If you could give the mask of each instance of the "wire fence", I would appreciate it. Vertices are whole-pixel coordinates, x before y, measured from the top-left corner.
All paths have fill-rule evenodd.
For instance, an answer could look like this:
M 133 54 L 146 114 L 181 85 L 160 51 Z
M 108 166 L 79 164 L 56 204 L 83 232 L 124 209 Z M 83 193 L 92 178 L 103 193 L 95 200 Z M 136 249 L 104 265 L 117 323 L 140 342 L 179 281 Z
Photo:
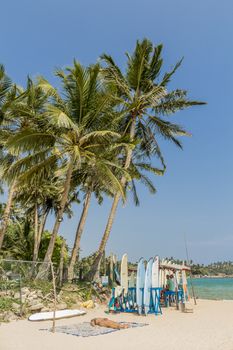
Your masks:
M 30 305 L 32 309 L 37 306 L 40 300 L 47 298 L 47 302 L 53 303 L 56 294 L 55 285 L 55 277 L 52 263 L 37 262 L 6 259 L 1 259 L 0 262 L 0 302 L 0 309 L 5 307 L 8 303 L 11 307 L 13 302 L 18 303 L 19 307 L 18 313 L 21 317 L 25 312 L 25 306 Z M 39 295 L 34 291 L 39 291 Z

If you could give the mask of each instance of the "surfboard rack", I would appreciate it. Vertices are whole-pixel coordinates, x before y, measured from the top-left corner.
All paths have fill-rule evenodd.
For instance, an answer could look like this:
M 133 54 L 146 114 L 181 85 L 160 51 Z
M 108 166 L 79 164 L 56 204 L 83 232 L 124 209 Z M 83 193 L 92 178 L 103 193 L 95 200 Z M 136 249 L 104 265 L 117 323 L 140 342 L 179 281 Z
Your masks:
M 115 297 L 115 288 L 112 289 L 112 296 L 109 302 L 109 311 L 111 310 L 116 312 L 135 313 L 139 313 L 138 307 L 136 303 L 136 287 L 130 287 L 132 288 L 128 288 L 128 292 L 124 294 L 124 289 L 122 289 L 122 292 L 120 296 Z M 160 302 L 160 295 L 162 288 L 150 288 L 150 302 L 148 314 L 153 314 L 157 315 L 162 314 L 162 312 Z M 144 304 L 143 299 L 142 301 L 142 309 L 140 313 L 141 314 L 145 314 Z M 144 288 L 139 288 L 142 292 L 142 299 L 144 294 Z
M 162 288 L 151 288 L 151 300 L 152 304 L 150 306 L 149 313 L 154 313 L 156 315 L 162 314 L 161 306 L 160 301 L 160 293 L 161 295 Z M 154 298 L 153 296 L 154 293 Z
M 165 291 L 164 294 L 164 299 L 165 307 L 168 307 L 172 301 L 173 302 L 179 304 L 182 302 L 184 302 L 184 295 L 182 290 L 177 290 L 179 291 Z

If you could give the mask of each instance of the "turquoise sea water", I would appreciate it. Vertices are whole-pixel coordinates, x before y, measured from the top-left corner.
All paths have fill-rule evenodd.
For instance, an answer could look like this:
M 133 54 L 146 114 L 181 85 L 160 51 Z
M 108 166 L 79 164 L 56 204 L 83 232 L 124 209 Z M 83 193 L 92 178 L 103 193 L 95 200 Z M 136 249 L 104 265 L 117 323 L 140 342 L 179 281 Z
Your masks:
M 233 278 L 201 278 L 197 279 L 192 279 L 195 292 L 196 295 L 201 299 L 214 299 L 223 300 L 221 299 L 229 300 L 233 300 Z M 192 292 L 190 286 L 190 280 L 189 283 L 189 287 L 190 293 L 192 296 Z

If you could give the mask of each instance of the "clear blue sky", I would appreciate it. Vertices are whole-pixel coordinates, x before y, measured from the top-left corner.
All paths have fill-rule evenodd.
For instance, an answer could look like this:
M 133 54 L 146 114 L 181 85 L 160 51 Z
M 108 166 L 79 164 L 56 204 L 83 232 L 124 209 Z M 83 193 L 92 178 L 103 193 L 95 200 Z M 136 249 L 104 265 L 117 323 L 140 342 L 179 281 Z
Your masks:
M 37 1 L 21 0 L 19 1 L 3 1 L 1 5 L 0 40 L 0 62 L 4 63 L 10 76 L 19 84 L 24 85 L 27 74 L 34 76 L 41 74 L 48 78 L 51 82 L 55 82 L 52 73 L 55 67 L 63 67 L 72 63 L 74 56 L 84 64 L 95 62 L 99 55 L 104 52 L 110 53 L 123 68 L 125 60 L 124 53 L 133 49 L 136 39 L 147 37 L 155 43 L 164 43 L 165 66 L 169 68 L 184 55 L 184 63 L 175 77 L 171 86 L 188 89 L 192 98 L 207 101 L 209 105 L 178 113 L 174 118 L 192 132 L 193 137 L 184 140 L 184 150 L 180 151 L 170 144 L 161 143 L 167 165 L 167 172 L 164 178 L 154 178 L 158 191 L 157 195 L 151 196 L 144 188 L 140 187 L 141 206 L 137 208 L 130 202 L 123 208 L 119 209 L 107 250 L 113 251 L 120 255 L 127 251 L 131 259 L 138 259 L 141 255 L 148 259 L 151 255 L 186 257 L 183 237 L 186 233 L 191 257 L 196 261 L 207 262 L 215 260 L 232 259 L 233 235 L 232 213 L 233 205 L 233 164 L 232 159 L 233 139 L 232 135 L 233 127 L 232 87 L 233 69 L 232 22 L 233 4 L 232 0 L 215 1 L 211 0 L 162 0 L 120 0 L 116 1 L 44 0 Z M 96 249 L 105 225 L 111 202 L 106 201 L 102 208 L 93 203 L 82 242 L 83 255 Z M 68 223 L 65 219 L 60 231 L 71 244 L 80 212 L 80 207 L 75 207 L 75 215 Z

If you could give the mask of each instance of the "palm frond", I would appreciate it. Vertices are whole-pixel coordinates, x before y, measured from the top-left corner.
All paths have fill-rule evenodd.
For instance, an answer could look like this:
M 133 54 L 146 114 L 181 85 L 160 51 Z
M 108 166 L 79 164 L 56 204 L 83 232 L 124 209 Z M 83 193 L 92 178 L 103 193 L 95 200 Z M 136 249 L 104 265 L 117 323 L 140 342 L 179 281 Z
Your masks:
M 158 105 L 154 107 L 154 109 L 155 113 L 163 115 L 168 115 L 173 114 L 178 111 L 181 110 L 197 105 L 203 105 L 207 104 L 205 102 L 197 101 L 190 100 L 186 98 L 187 94 L 188 93 L 184 90 L 177 89 L 165 95 L 164 97 Z
M 40 76 L 38 77 L 37 78 L 37 86 L 42 89 L 42 91 L 49 96 L 54 97 L 57 102 L 61 102 L 62 100 L 56 88 L 53 87 L 44 77 Z
M 164 175 L 164 169 L 160 169 L 156 167 L 153 167 L 151 164 L 147 163 L 137 162 L 136 161 L 135 166 L 138 167 L 142 170 L 148 171 L 154 173 L 155 175 L 162 176 Z
M 11 153 L 15 155 L 19 155 L 20 153 L 29 152 L 35 152 L 39 150 L 43 150 L 51 148 L 54 144 L 56 139 L 54 135 L 46 133 L 38 132 L 33 131 L 35 130 L 26 129 L 9 138 L 9 139 L 6 143 L 6 147 Z
M 134 89 L 138 94 L 140 87 L 141 89 L 145 81 L 147 75 L 149 62 L 150 58 L 150 54 L 152 53 L 153 47 L 152 43 L 147 39 L 145 39 L 140 42 L 141 41 L 137 41 L 135 49 L 132 56 L 128 55 L 127 54 L 128 58 L 127 66 L 128 64 L 127 75 L 127 79 L 132 89 Z
M 97 131 L 93 131 L 84 136 L 80 139 L 80 143 L 81 145 L 85 144 L 85 143 L 90 141 L 90 139 L 97 140 L 108 140 L 109 136 L 111 138 L 119 138 L 122 136 L 118 133 L 110 130 L 101 130 Z
M 159 76 L 161 68 L 163 63 L 163 59 L 161 58 L 161 54 L 163 47 L 163 45 L 161 44 L 159 45 L 154 47 L 154 51 L 150 61 L 149 67 L 147 73 L 147 78 L 152 81 L 153 81 Z
M 64 111 L 56 106 L 50 104 L 47 106 L 47 110 L 45 114 L 48 119 L 48 123 L 52 126 L 59 129 L 59 128 L 63 128 L 75 130 L 78 130 L 77 126 Z
M 157 191 L 152 181 L 145 175 L 141 174 L 141 176 L 140 181 L 147 187 L 151 194 L 155 194 Z
M 139 206 L 140 205 L 140 201 L 137 193 L 136 185 L 134 180 L 132 180 L 131 184 L 131 188 L 134 202 L 135 206 Z
M 106 54 L 102 54 L 101 58 L 107 65 L 107 67 L 101 69 L 101 73 L 104 80 L 107 84 L 114 84 L 115 87 L 119 93 L 128 98 L 131 99 L 130 89 L 127 82 L 125 78 L 111 56 Z
M 170 82 L 171 78 L 175 73 L 177 69 L 181 66 L 183 59 L 183 57 L 181 60 L 177 62 L 173 69 L 169 72 L 164 74 L 164 78 L 163 76 L 161 83 L 160 84 L 161 86 L 165 86 Z
M 172 141 L 174 144 L 181 148 L 183 148 L 181 142 L 175 137 L 180 136 L 191 136 L 191 134 L 183 129 L 180 125 L 172 123 L 162 120 L 162 119 L 155 116 L 150 116 L 149 119 L 149 125 L 153 127 L 153 129 L 165 139 Z

